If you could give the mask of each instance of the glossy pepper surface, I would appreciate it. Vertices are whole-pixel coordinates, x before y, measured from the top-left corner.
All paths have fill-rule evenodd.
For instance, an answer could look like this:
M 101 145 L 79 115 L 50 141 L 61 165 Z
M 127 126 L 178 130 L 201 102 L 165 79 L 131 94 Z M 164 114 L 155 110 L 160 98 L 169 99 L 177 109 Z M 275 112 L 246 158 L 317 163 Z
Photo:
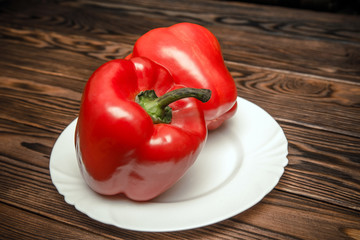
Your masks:
M 104 64 L 95 71 L 88 81 L 84 90 L 76 129 L 75 142 L 78 160 L 83 177 L 88 185 L 95 191 L 101 194 L 110 195 L 122 193 L 132 200 L 144 201 L 154 198 L 169 188 L 180 179 L 196 159 L 202 148 L 207 136 L 206 124 L 199 100 L 192 97 L 178 100 L 169 105 L 172 110 L 166 123 L 159 122 L 154 123 L 156 117 L 151 117 L 152 99 L 155 95 L 160 96 L 158 99 L 180 90 L 184 90 L 182 86 L 175 84 L 169 72 L 161 66 L 145 58 L 133 58 L 129 60 L 114 60 Z M 210 95 L 207 95 L 202 101 L 208 100 Z M 145 107 L 150 105 L 150 109 L 144 109 L 143 104 Z
M 237 105 L 236 101 L 237 97 L 237 91 L 235 83 L 224 63 L 219 43 L 215 36 L 208 30 L 200 25 L 188 23 L 179 23 L 170 27 L 153 29 L 142 36 L 137 40 L 134 46 L 133 51 L 127 58 L 142 56 L 146 57 L 162 65 L 167 68 L 174 78 L 175 82 L 182 84 L 188 87 L 210 89 L 212 92 L 211 100 L 202 104 L 208 129 L 214 129 L 220 126 L 226 120 L 233 116 L 236 111 Z

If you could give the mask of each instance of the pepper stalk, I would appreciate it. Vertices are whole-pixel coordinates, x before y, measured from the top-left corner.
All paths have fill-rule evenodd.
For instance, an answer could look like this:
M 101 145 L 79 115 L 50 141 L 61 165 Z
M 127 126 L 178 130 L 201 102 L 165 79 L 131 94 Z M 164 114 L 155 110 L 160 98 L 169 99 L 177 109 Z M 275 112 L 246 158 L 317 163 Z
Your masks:
M 211 90 L 206 89 L 188 88 L 181 88 L 169 92 L 159 97 L 156 94 L 154 90 L 148 90 L 140 92 L 136 97 L 135 100 L 139 105 L 143 107 L 145 111 L 149 114 L 152 119 L 154 124 L 163 123 L 171 123 L 172 117 L 172 110 L 169 105 L 174 102 L 181 99 L 190 97 L 194 97 L 202 102 L 206 102 L 210 100 L 211 96 Z

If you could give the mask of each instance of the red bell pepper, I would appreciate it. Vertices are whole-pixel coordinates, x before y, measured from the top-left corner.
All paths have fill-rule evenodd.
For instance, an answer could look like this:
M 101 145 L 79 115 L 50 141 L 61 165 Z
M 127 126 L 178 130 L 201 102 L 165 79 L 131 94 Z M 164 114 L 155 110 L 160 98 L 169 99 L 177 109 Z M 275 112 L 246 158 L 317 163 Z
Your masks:
M 219 43 L 214 35 L 205 28 L 199 25 L 188 23 L 180 23 L 167 28 L 159 28 L 149 31 L 138 39 L 135 44 L 132 53 L 127 58 L 143 56 L 148 58 L 167 68 L 174 78 L 175 82 L 182 84 L 188 87 L 210 89 L 212 92 L 211 100 L 202 104 L 208 129 L 214 129 L 218 127 L 227 119 L 233 116 L 236 111 L 237 105 L 236 101 L 237 97 L 237 91 L 235 83 L 232 77 L 226 67 L 223 59 Z
M 205 89 L 190 89 L 174 83 L 173 79 L 167 70 L 161 66 L 145 58 L 133 58 L 129 60 L 114 60 L 104 64 L 95 71 L 86 84 L 83 95 L 76 129 L 75 140 L 76 150 L 80 169 L 87 184 L 96 192 L 106 195 L 124 194 L 131 199 L 141 201 L 152 199 L 166 190 L 179 180 L 193 163 L 202 149 L 207 136 L 206 124 L 199 100 L 206 101 L 210 98 L 211 92 Z

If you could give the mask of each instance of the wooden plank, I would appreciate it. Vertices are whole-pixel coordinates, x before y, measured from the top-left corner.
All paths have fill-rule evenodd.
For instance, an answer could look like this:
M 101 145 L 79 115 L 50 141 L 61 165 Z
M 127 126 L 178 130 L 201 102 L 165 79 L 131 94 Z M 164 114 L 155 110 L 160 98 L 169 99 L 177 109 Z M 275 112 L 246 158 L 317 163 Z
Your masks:
M 0 62 L 9 67 L 16 67 L 25 70 L 34 72 L 37 74 L 45 74 L 56 77 L 54 78 L 62 77 L 77 81 L 82 81 L 85 83 L 95 69 L 107 61 L 91 58 L 93 57 L 87 57 L 86 54 L 78 54 L 72 51 L 62 50 L 57 49 L 56 47 L 52 49 L 46 48 L 40 48 L 33 46 L 28 46 L 24 44 L 4 42 L 0 40 L 1 44 L 0 49 L 3 54 L 3 56 Z M 57 85 L 62 84 L 68 80 L 64 78 L 64 81 L 55 82 L 51 83 Z M 48 83 L 53 82 L 52 78 L 48 78 Z M 71 84 L 66 87 L 71 88 Z M 82 89 L 77 89 L 77 91 L 82 91 Z
M 65 2 L 59 6 L 50 4 L 36 10 L 36 4 L 26 9 L 14 6 L 10 7 L 9 14 L 17 14 L 16 18 L 10 18 L 6 14 L 2 15 L 8 24 L 20 24 L 25 32 L 35 24 L 43 30 L 88 36 L 104 39 L 111 42 L 107 48 L 114 49 L 113 42 L 132 45 L 139 36 L 155 27 L 168 26 L 179 21 L 188 21 L 202 24 L 209 28 L 218 37 L 223 48 L 225 59 L 263 67 L 267 67 L 325 76 L 330 76 L 357 82 L 359 78 L 360 27 L 359 23 L 360 17 L 343 15 L 335 18 L 333 14 L 323 13 L 314 14 L 310 11 L 295 10 L 290 13 L 284 8 L 277 8 L 237 3 L 206 2 L 198 1 L 191 4 L 190 13 L 188 4 L 164 2 L 160 4 L 137 2 L 120 3 L 113 1 L 106 2 L 88 1 L 78 1 L 76 2 Z M 291 14 L 301 14 L 303 20 L 294 22 Z M 128 21 L 134 18 L 138 19 L 136 23 Z M 115 56 L 123 55 L 123 52 L 114 54 Z M 100 14 L 99 9 L 107 14 Z M 77 42 L 69 40 L 72 44 Z M 276 9 L 276 13 L 271 12 Z M 173 16 L 177 16 L 176 21 Z
M 113 239 L 85 231 L 77 227 L 62 223 L 57 222 L 56 220 L 50 219 L 40 215 L 35 212 L 30 212 L 7 205 L 0 202 L 0 216 L 1 220 L 0 229 L 0 239 L 20 239 L 24 240 L 29 239 L 73 239 Z
M 360 143 L 359 138 L 307 128 L 294 124 L 282 123 L 280 122 L 289 140 L 289 164 L 286 168 L 286 171 L 277 188 L 285 192 L 295 193 L 298 195 L 332 204 L 343 206 L 351 209 L 360 210 L 359 201 L 360 184 L 359 163 L 360 150 L 358 147 Z M 3 186 L 8 188 L 11 184 L 15 184 L 12 188 L 18 189 L 26 179 L 27 188 L 20 192 L 35 192 L 31 185 L 41 185 L 34 197 L 41 198 L 38 194 L 45 190 L 42 202 L 47 202 L 49 193 L 47 189 L 51 184 L 48 174 L 48 159 L 57 134 L 53 133 L 43 136 L 37 136 L 36 132 L 28 136 L 24 135 L 20 136 L 15 131 L 11 132 L 6 132 L 7 124 L 1 125 L 2 133 L 0 140 L 6 144 L 0 145 L 0 151 L 2 154 L 2 172 L 7 173 L 10 180 L 4 180 Z M 34 179 L 21 177 L 22 176 L 33 176 Z M 27 198 L 31 199 L 31 194 L 27 193 Z M 7 192 L 5 189 L 1 192 Z M 15 191 L 11 194 L 17 194 Z
M 311 198 L 356 210 L 360 210 L 360 173 L 359 171 L 360 167 L 360 138 L 351 137 L 306 127 L 300 127 L 295 124 L 283 123 L 279 121 L 284 130 L 289 141 L 289 163 L 277 188 L 282 190 Z
M 360 99 L 360 84 L 332 79 L 303 74 L 294 73 L 289 71 L 285 72 L 266 68 L 262 68 L 231 62 L 226 62 L 238 88 L 238 95 L 253 102 L 268 111 L 273 117 L 284 122 L 295 123 L 297 124 L 356 137 L 360 137 L 360 113 L 359 109 Z
M 285 120 L 300 122 L 306 125 L 311 124 L 330 131 L 334 131 L 360 137 L 360 114 L 358 107 L 360 100 L 360 85 L 355 82 L 340 80 L 312 75 L 260 67 L 228 61 L 226 63 L 238 85 L 239 96 L 250 100 L 269 111 L 274 117 Z M 90 56 L 86 51 L 75 52 L 71 49 L 58 49 L 63 39 L 66 43 L 66 36 L 57 35 L 57 45 L 51 45 L 54 41 L 46 40 L 50 37 L 44 33 L 39 36 L 45 35 L 44 39 L 36 39 L 46 45 L 45 49 L 32 43 L 33 39 L 26 36 L 33 34 L 26 32 L 25 36 L 19 31 L 15 41 L 7 39 L 0 46 L 0 50 L 6 53 L 0 62 L 8 68 L 20 68 L 27 72 L 35 72 L 41 76 L 50 75 L 45 79 L 47 84 L 54 84 L 81 92 L 88 78 L 96 68 L 106 61 L 102 57 L 98 60 L 101 50 L 88 50 L 99 53 Z M 19 58 L 22 52 L 29 52 L 26 57 Z M 21 39 L 21 47 L 15 44 Z M 9 75 L 14 73 L 7 69 Z M 61 81 L 53 81 L 62 77 Z M 32 78 L 35 82 L 41 80 Z M 8 51 L 9 47 L 14 50 Z
M 144 233 L 125 230 L 97 222 L 78 212 L 71 206 L 67 205 L 51 184 L 49 177 L 45 174 L 36 173 L 24 167 L 7 164 L 5 174 L 0 175 L 0 189 L 3 194 L 1 202 L 24 210 L 16 215 L 7 214 L 10 210 L 5 211 L 6 218 L 16 218 L 25 211 L 36 215 L 31 223 L 37 225 L 44 218 L 51 222 L 56 221 L 53 234 L 62 234 L 63 226 L 76 227 L 82 231 L 87 231 L 96 237 L 100 236 L 105 237 L 114 236 L 116 240 L 128 237 L 137 238 L 147 238 L 152 239 L 167 238 L 171 239 L 180 238 L 213 239 L 221 238 L 226 239 L 240 238 L 263 239 L 317 239 L 324 236 L 328 239 L 335 239 L 358 236 L 360 232 L 359 223 L 360 218 L 357 211 L 346 209 L 342 207 L 288 193 L 282 191 L 274 190 L 258 204 L 252 208 L 232 218 L 213 225 L 197 229 L 172 233 Z M 33 235 L 38 229 L 31 227 L 24 229 L 26 234 Z M 19 220 L 11 219 L 17 232 L 21 226 Z M 3 168 L 6 161 L 2 161 L 1 171 Z M 318 226 L 329 226 L 326 228 L 318 228 Z M 6 177 L 7 185 L 3 184 Z
M 273 233 L 282 233 L 285 235 L 280 238 L 289 239 L 353 239 L 358 239 L 360 236 L 359 216 L 358 211 L 349 211 L 341 207 L 326 204 L 320 201 L 316 201 L 309 199 L 305 199 L 296 195 L 281 192 L 273 191 L 259 204 L 232 219 L 235 223 L 246 224 L 250 227 L 255 224 L 260 230 L 255 232 L 261 232 L 261 229 L 271 229 Z M 266 239 L 266 235 L 260 238 Z M 235 230 L 237 225 L 234 225 Z M 278 237 L 274 237 L 276 240 Z
M 46 4 L 42 1 L 33 1 L 31 5 L 24 1 L 19 1 L 15 3 L 11 1 L 4 1 L 2 7 L 7 10 L 2 16 L 14 16 L 7 21 L 27 21 L 29 26 L 32 20 L 38 24 L 48 22 L 47 26 L 54 25 L 67 25 L 68 29 L 74 29 L 102 34 L 107 32 L 117 34 L 122 27 L 127 26 L 126 31 L 138 31 L 154 23 L 160 22 L 164 26 L 169 24 L 188 20 L 210 26 L 218 26 L 217 31 L 221 31 L 219 26 L 237 28 L 241 27 L 248 32 L 280 35 L 304 38 L 319 38 L 355 42 L 360 42 L 358 15 L 347 15 L 292 9 L 287 8 L 245 3 L 240 1 L 213 1 L 201 0 L 194 2 L 189 2 L 165 0 L 140 1 L 130 0 L 121 1 L 111 0 L 104 1 L 84 0 L 56 3 L 50 1 Z M 106 20 L 110 19 L 115 20 L 123 17 L 123 22 L 117 21 L 112 27 Z M 294 20 L 294 16 L 301 16 L 301 20 Z M 138 26 L 143 22 L 147 22 L 146 26 Z M 59 14 L 51 15 L 54 10 Z M 71 15 L 76 10 L 77 16 Z M 136 18 L 138 22 L 131 21 Z
M 81 94 L 64 88 L 35 82 L 25 78 L 12 78 L 1 76 L 0 80 L 2 84 L 0 91 L 0 128 L 2 132 L 2 138 L 8 134 L 12 134 L 20 138 L 20 139 L 27 136 L 32 137 L 34 136 L 46 138 L 54 138 L 53 133 L 58 134 L 77 116 L 79 109 L 79 105 Z

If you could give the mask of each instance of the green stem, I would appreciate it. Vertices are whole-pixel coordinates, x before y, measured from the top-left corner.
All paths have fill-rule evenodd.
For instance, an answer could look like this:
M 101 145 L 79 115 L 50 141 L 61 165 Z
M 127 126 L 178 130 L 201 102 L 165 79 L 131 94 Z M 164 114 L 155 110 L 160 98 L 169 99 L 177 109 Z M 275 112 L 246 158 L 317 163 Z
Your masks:
M 211 95 L 211 91 L 207 89 L 186 88 L 181 88 L 169 92 L 159 97 L 155 100 L 158 104 L 160 108 L 163 108 L 176 101 L 184 98 L 193 97 L 203 102 L 207 102 L 210 99 Z
M 165 94 L 160 97 L 157 97 L 154 90 L 149 90 L 141 92 L 137 95 L 135 101 L 141 105 L 150 116 L 155 124 L 158 123 L 170 123 L 172 118 L 172 109 L 168 105 L 176 101 L 184 98 L 193 97 L 203 102 L 207 102 L 211 96 L 211 91 L 207 89 L 186 88 L 177 89 L 172 91 Z

